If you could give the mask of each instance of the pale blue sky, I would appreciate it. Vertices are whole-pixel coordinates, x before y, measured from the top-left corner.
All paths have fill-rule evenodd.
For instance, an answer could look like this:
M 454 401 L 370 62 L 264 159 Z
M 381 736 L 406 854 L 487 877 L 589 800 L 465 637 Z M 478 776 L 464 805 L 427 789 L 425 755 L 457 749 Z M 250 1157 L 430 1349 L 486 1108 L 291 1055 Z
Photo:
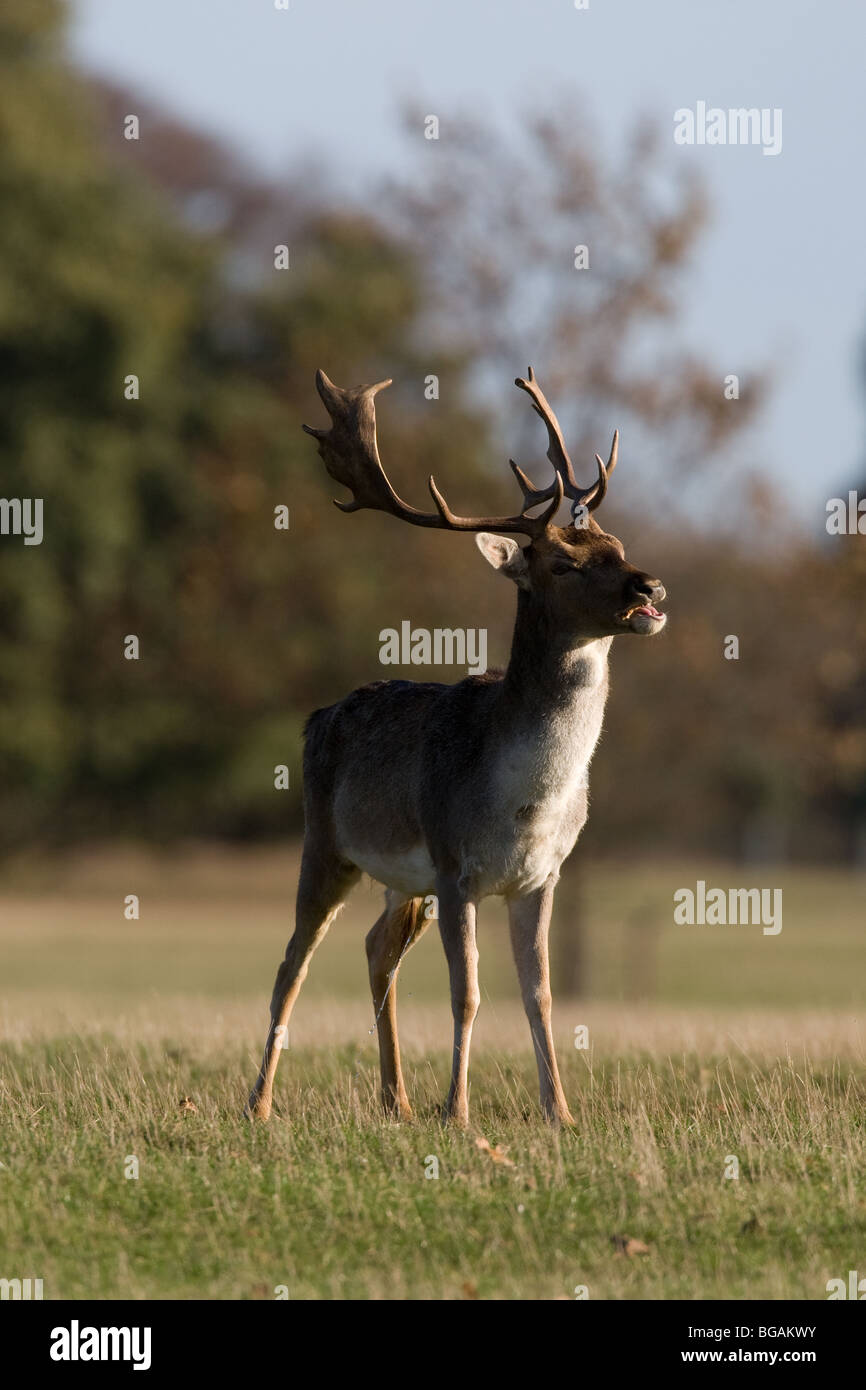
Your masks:
M 690 276 L 683 337 L 745 381 L 750 366 L 767 363 L 776 371 L 776 390 L 758 425 L 737 446 L 791 489 L 791 505 L 806 521 L 822 526 L 825 500 L 854 480 L 863 459 L 864 410 L 858 380 L 861 343 L 866 336 L 866 288 L 864 167 L 866 8 L 840 0 L 591 0 L 587 12 L 565 0 L 291 0 L 288 12 L 275 10 L 273 0 L 73 0 L 72 52 L 86 66 L 132 85 L 218 135 L 272 174 L 320 152 L 335 180 L 363 197 L 386 172 L 399 172 L 408 156 L 395 114 L 407 94 L 442 119 L 472 110 L 508 129 L 518 111 L 552 93 L 572 89 L 584 98 L 611 148 L 639 117 L 647 116 L 671 131 L 672 156 L 698 164 L 715 207 Z M 783 148 L 775 158 L 754 147 L 675 148 L 672 112 L 701 101 L 719 107 L 783 108 Z

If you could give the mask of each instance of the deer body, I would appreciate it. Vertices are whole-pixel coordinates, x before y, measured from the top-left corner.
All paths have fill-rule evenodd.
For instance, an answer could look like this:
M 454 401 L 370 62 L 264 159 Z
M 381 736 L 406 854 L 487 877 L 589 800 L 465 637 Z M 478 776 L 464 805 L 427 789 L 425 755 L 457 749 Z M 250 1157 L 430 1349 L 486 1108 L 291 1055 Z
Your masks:
M 479 1003 L 475 914 L 480 899 L 501 894 L 508 904 L 512 945 L 537 1059 L 542 1105 L 548 1118 L 570 1122 L 553 1048 L 547 940 L 555 883 L 587 817 L 587 772 L 601 729 L 608 688 L 608 655 L 613 636 L 625 630 L 651 636 L 665 625 L 650 599 L 664 597 L 664 587 L 626 562 L 619 542 L 594 524 L 557 528 L 551 520 L 565 493 L 588 512 L 599 504 L 616 461 L 617 435 L 606 467 L 598 457 L 599 481 L 587 490 L 577 487 L 555 418 L 531 375 L 518 381 L 547 425 L 557 481 L 541 492 L 513 465 L 526 501 L 520 517 L 464 519 L 454 516 L 430 479 L 437 513 L 421 513 L 397 499 L 378 460 L 372 399 L 379 386 L 342 392 L 319 373 L 318 387 L 334 423 L 331 432 L 314 431 L 331 475 L 351 487 L 355 498 L 343 510 L 374 507 L 421 526 L 474 531 L 482 554 L 518 586 L 518 608 L 508 670 L 470 677 L 453 686 L 388 680 L 363 687 L 307 721 L 304 758 L 305 843 L 298 892 L 296 928 L 277 976 L 262 1068 L 248 1103 L 248 1114 L 268 1118 L 276 1066 L 290 1014 L 313 951 L 362 870 L 386 887 L 386 908 L 366 939 L 379 1040 L 385 1108 L 405 1118 L 411 1113 L 402 1075 L 396 1020 L 396 976 L 400 961 L 429 923 L 424 900 L 435 894 L 440 931 L 449 968 L 454 1026 L 452 1080 L 445 1116 L 465 1124 L 468 1118 L 468 1061 L 472 1028 Z M 513 530 L 532 536 L 524 550 L 506 535 Z M 551 502 L 541 518 L 526 514 L 539 501 Z
M 514 690 L 509 678 L 498 673 L 469 678 L 456 686 L 393 681 L 367 686 L 336 705 L 313 716 L 308 737 L 308 762 L 317 768 L 316 789 L 324 782 L 326 806 L 333 806 L 333 840 L 339 855 L 388 887 L 413 898 L 434 893 L 438 874 L 453 872 L 475 898 L 529 891 L 557 874 L 585 821 L 587 768 L 600 732 L 607 687 L 607 642 L 603 638 L 583 649 L 565 672 L 539 673 L 530 690 Z

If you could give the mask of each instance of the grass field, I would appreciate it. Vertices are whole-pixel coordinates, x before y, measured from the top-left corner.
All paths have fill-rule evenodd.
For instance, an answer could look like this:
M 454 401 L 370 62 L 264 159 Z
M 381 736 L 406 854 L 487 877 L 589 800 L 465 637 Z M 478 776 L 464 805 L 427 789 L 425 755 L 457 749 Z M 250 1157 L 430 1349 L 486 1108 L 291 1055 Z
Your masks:
M 313 962 L 280 1067 L 275 1114 L 269 1126 L 251 1126 L 239 1116 L 258 1062 L 272 977 L 290 927 L 295 855 L 201 851 L 157 860 L 131 853 L 94 855 L 72 863 L 11 865 L 0 883 L 0 1277 L 43 1278 L 46 1298 L 273 1298 L 280 1287 L 297 1298 L 573 1298 L 579 1285 L 593 1298 L 826 1298 L 826 1281 L 866 1267 L 866 1031 L 862 1012 L 864 879 L 785 867 L 755 875 L 717 865 L 596 866 L 586 884 L 585 977 L 589 998 L 557 998 L 554 1021 L 575 1131 L 553 1132 L 540 1121 L 528 1029 L 518 1002 L 500 906 L 484 911 L 480 930 L 482 1005 L 473 1048 L 470 1132 L 445 1131 L 437 1121 L 449 1067 L 450 1014 L 442 949 L 431 931 L 408 958 L 401 973 L 400 1010 L 407 1079 L 418 1119 L 402 1126 L 381 1119 L 362 935 L 378 911 L 378 894 L 360 888 Z M 757 927 L 676 927 L 672 921 L 672 892 L 701 878 L 724 886 L 758 881 L 784 890 L 784 928 L 775 938 Z M 122 903 L 130 892 L 141 895 L 141 920 L 125 921 Z M 569 930 L 568 883 L 562 883 L 558 931 Z M 578 1025 L 589 1027 L 588 1049 L 573 1047 Z

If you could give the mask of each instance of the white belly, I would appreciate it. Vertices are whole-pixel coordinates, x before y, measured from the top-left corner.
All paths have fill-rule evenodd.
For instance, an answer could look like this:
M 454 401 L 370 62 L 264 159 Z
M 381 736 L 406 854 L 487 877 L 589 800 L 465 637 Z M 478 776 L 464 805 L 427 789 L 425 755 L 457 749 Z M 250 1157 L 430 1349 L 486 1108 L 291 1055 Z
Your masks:
M 435 892 L 435 868 L 425 845 L 419 844 L 405 851 L 394 853 L 380 853 L 368 848 L 357 850 L 350 847 L 341 848 L 341 853 L 359 868 L 381 883 L 408 896 L 422 896 Z

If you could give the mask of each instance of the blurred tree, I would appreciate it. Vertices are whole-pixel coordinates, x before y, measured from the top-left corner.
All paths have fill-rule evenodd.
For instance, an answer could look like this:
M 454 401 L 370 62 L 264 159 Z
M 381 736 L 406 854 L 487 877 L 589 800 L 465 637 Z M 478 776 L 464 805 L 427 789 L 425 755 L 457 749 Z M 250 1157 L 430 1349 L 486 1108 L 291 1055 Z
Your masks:
M 384 202 L 392 226 L 417 248 L 425 292 L 420 328 L 427 350 L 458 343 L 475 364 L 483 386 L 495 390 L 500 417 L 505 385 L 530 362 L 565 427 L 573 458 L 593 472 L 593 453 L 607 450 L 614 420 L 628 439 L 629 459 L 641 459 L 639 484 L 654 511 L 680 503 L 683 516 L 697 486 L 705 494 L 714 484 L 720 449 L 748 423 L 765 390 L 765 374 L 749 371 L 735 403 L 724 396 L 725 371 L 675 342 L 670 330 L 687 288 L 690 257 L 708 219 L 704 193 L 691 174 L 676 168 L 658 131 L 640 123 L 621 158 L 603 157 L 604 141 L 595 123 L 567 93 L 504 134 L 467 116 L 454 122 L 438 143 L 424 141 L 421 113 L 408 110 L 404 123 L 407 139 L 419 147 L 415 177 L 390 187 Z M 538 454 L 537 421 L 517 398 L 506 403 L 509 425 L 505 447 L 514 450 L 511 419 L 516 417 L 523 451 Z M 724 458 L 727 485 L 734 462 Z
M 260 245 L 256 275 L 238 278 L 225 225 L 198 229 L 176 216 L 183 161 L 177 156 L 170 190 L 142 174 L 140 149 L 149 145 L 146 119 L 140 141 L 124 142 L 127 159 L 99 149 L 93 133 L 105 104 L 66 69 L 57 53 L 61 6 L 44 0 L 26 13 L 1 16 L 0 185 L 8 211 L 0 230 L 0 433 L 6 496 L 44 498 L 46 538 L 37 548 L 10 536 L 0 541 L 0 835 L 6 847 L 40 837 L 58 842 L 98 834 L 253 833 L 298 819 L 297 775 L 289 799 L 273 790 L 273 766 L 284 762 L 297 774 L 300 725 L 308 706 L 342 690 L 347 662 L 367 675 L 378 648 L 372 600 L 392 578 L 375 575 L 382 542 L 375 528 L 342 532 L 328 498 L 333 489 L 300 430 L 299 394 L 309 409 L 313 366 L 321 352 L 336 375 L 350 380 L 380 363 L 413 369 L 406 338 L 416 302 L 411 258 L 362 217 L 329 218 L 304 206 L 293 211 L 312 249 L 298 277 L 274 270 L 273 243 Z M 455 402 L 435 421 L 429 444 L 462 434 L 456 464 L 471 471 L 480 456 L 477 422 Z M 251 207 L 232 163 L 215 159 L 207 171 L 212 195 L 228 177 L 240 206 Z M 140 661 L 124 660 L 124 637 L 134 632 L 141 642 Z M 274 508 L 290 507 L 290 531 L 275 530 Z M 327 588 L 314 582 L 311 556 L 332 580 Z M 138 399 L 124 396 L 130 373 L 140 382 Z
M 330 506 L 333 486 L 299 424 L 323 419 L 311 380 L 320 364 L 341 384 L 393 375 L 396 385 L 378 400 L 383 459 L 401 493 L 418 502 L 433 471 L 459 510 L 512 508 L 506 449 L 542 480 L 544 431 L 509 382 L 532 361 L 566 428 L 576 465 L 606 446 L 613 423 L 626 426 L 620 467 L 604 521 L 670 587 L 672 619 L 661 645 L 618 644 L 606 743 L 595 765 L 587 853 L 689 849 L 738 855 L 772 831 L 794 853 L 835 854 L 864 807 L 863 675 L 859 548 L 825 553 L 796 532 L 779 501 L 749 482 L 727 447 L 758 405 L 763 380 L 752 372 L 736 403 L 724 399 L 722 369 L 675 345 L 671 331 L 706 212 L 698 189 L 673 179 L 661 147 L 642 131 L 619 165 L 599 158 L 597 138 L 580 112 L 527 121 L 522 139 L 505 143 L 468 121 L 440 142 L 425 142 L 417 122 L 415 176 L 376 197 L 375 215 L 334 198 L 320 170 L 271 186 L 220 145 L 118 88 L 75 76 L 61 56 L 63 6 L 50 0 L 0 12 L 0 187 L 7 213 L 0 227 L 0 431 L 5 497 L 43 497 L 46 535 L 41 547 L 0 536 L 0 844 L 63 843 L 93 835 L 263 835 L 298 826 L 300 728 L 307 711 L 376 676 L 420 673 L 378 666 L 379 630 L 400 625 L 489 628 L 491 664 L 506 659 L 514 596 L 465 541 L 421 534 L 382 516 L 344 517 Z M 717 488 L 724 503 L 700 532 L 687 519 L 695 491 Z M 273 767 L 286 762 L 293 773 L 290 794 L 274 791 Z M 140 115 L 141 139 L 123 139 L 123 117 Z M 726 634 L 740 635 L 740 661 L 724 660 Z M 290 245 L 291 270 L 274 269 L 276 244 Z M 142 642 L 138 662 L 122 657 L 128 633 Z M 590 272 L 574 269 L 575 245 L 587 244 Z M 274 507 L 290 508 L 290 530 L 274 529 Z M 140 378 L 139 400 L 123 395 L 129 374 Z M 424 394 L 429 375 L 439 378 L 438 398 Z

